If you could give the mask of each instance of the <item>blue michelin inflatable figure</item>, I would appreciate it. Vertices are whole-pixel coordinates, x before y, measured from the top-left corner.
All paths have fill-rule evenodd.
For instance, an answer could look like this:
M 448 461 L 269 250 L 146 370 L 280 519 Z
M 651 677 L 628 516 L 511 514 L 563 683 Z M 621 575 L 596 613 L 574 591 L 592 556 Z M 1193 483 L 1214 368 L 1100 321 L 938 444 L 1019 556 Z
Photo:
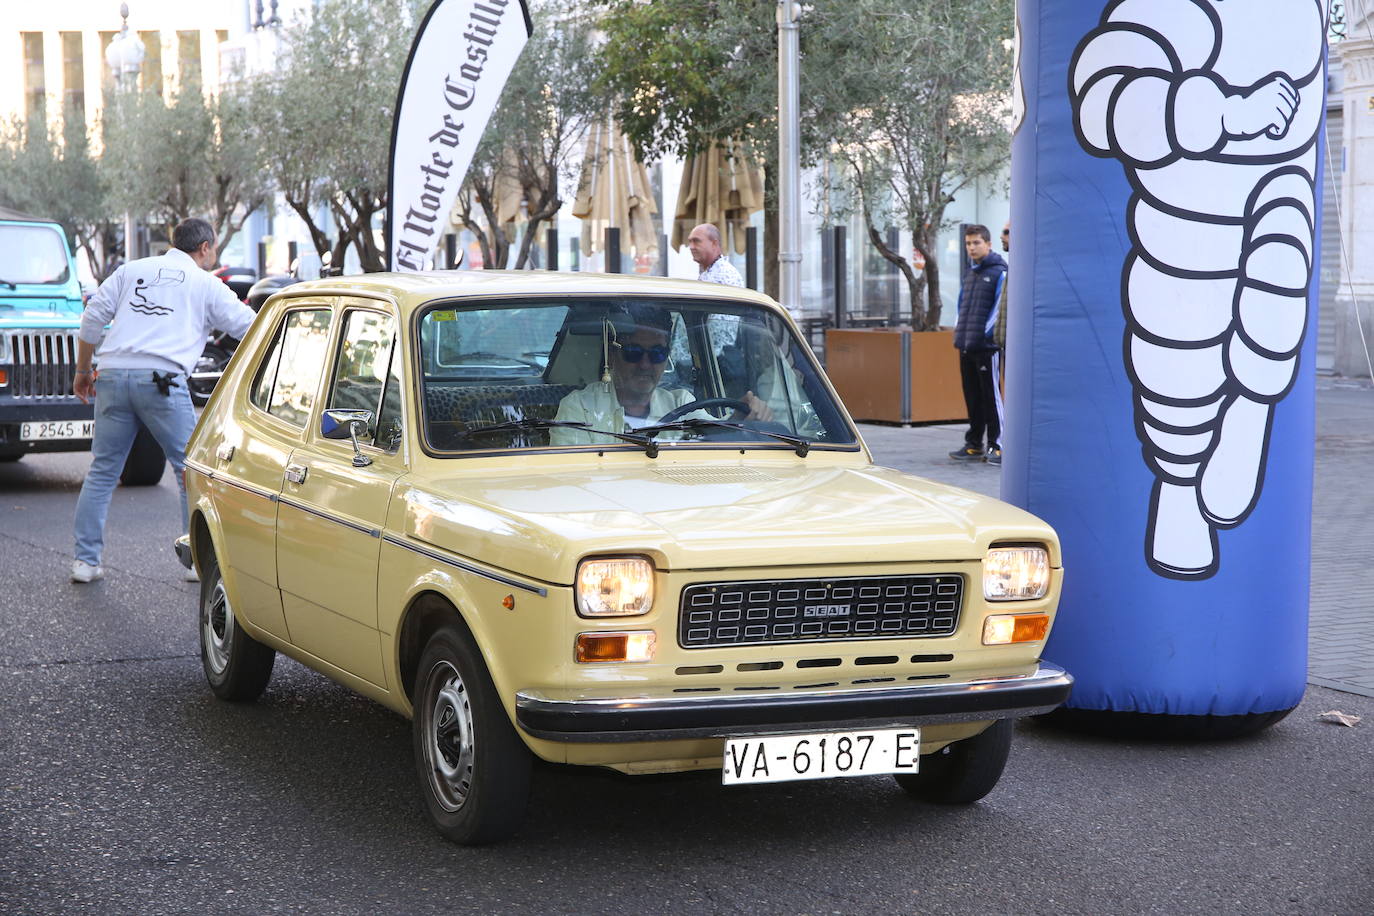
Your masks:
M 1274 722 L 1299 702 L 1305 680 L 1312 425 L 1311 323 L 1313 268 L 1318 259 L 1327 13 L 1325 0 L 1116 0 L 1106 3 L 1021 0 L 1018 25 L 1018 102 L 1023 118 L 1014 143 L 1013 217 L 1021 250 L 1012 270 L 1006 495 L 1055 524 L 1065 541 L 1067 578 L 1064 608 L 1046 654 L 1078 678 L 1064 718 L 1116 729 L 1209 735 L 1241 733 Z

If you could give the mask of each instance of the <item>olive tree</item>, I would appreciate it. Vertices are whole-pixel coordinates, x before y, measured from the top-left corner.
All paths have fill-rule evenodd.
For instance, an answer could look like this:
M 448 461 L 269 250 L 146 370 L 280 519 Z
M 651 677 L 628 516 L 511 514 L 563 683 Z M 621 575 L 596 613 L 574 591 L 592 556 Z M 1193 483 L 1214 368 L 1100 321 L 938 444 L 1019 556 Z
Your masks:
M 256 78 L 250 88 L 256 133 L 269 176 L 287 204 L 305 224 L 317 253 L 341 264 L 347 248 L 353 246 L 365 271 L 384 270 L 385 256 L 374 226 L 386 207 L 391 128 L 399 83 L 409 48 L 419 22 L 420 0 L 320 0 L 283 28 L 279 70 Z M 338 232 L 331 242 L 327 212 Z
M 60 127 L 36 119 L 31 122 L 14 120 L 0 128 L 0 204 L 60 222 L 73 249 L 85 251 L 98 281 L 111 270 L 116 239 L 116 212 L 110 200 L 110 184 L 101 161 L 92 155 L 90 139 L 82 113 L 68 107 Z
M 116 209 L 146 216 L 160 224 L 169 239 L 174 224 L 192 215 L 206 218 L 216 227 L 218 248 L 221 252 L 253 212 L 266 201 L 270 187 L 251 137 L 251 110 L 241 86 L 227 85 L 217 95 L 207 96 L 197 82 L 190 82 L 169 98 L 152 91 L 126 90 L 113 94 L 103 114 L 104 166 L 119 180 L 110 182 L 111 200 Z
M 908 281 L 913 327 L 933 330 L 941 319 L 940 278 L 935 246 L 938 234 L 952 226 L 945 214 L 956 193 L 982 179 L 1000 173 L 1008 161 L 1014 0 L 969 0 L 957 5 L 931 0 L 848 0 L 843 4 L 818 5 L 809 26 L 829 36 L 808 63 L 826 71 L 831 79 L 814 83 L 810 101 L 817 119 L 827 126 L 828 142 L 812 150 L 830 161 L 829 204 L 841 213 L 849 207 L 862 213 L 870 242 Z M 922 275 L 902 253 L 887 244 L 882 229 L 895 225 L 907 228 L 925 264 Z M 864 67 L 844 66 L 863 59 Z
M 617 122 L 643 161 L 668 155 L 688 157 L 728 141 L 765 165 L 765 289 L 775 297 L 778 291 L 777 168 L 777 55 L 776 0 L 593 0 L 604 12 L 601 22 L 606 38 L 599 54 L 600 84 L 615 97 Z M 826 76 L 803 69 L 803 98 L 807 99 L 813 82 Z M 801 32 L 804 53 L 820 38 L 809 26 Z M 803 124 L 803 145 L 814 141 L 813 120 Z M 819 0 L 823 3 L 844 3 L 848 0 Z
M 555 218 L 563 205 L 561 190 L 575 180 L 579 142 L 594 119 L 606 110 L 602 95 L 595 89 L 596 63 L 592 41 L 595 22 L 584 14 L 574 0 L 546 0 L 532 4 L 533 32 L 507 82 L 467 174 L 457 208 L 458 219 L 477 237 L 487 267 L 505 267 L 514 241 L 505 221 L 514 202 L 523 205 L 524 227 L 514 267 L 526 268 L 541 224 Z

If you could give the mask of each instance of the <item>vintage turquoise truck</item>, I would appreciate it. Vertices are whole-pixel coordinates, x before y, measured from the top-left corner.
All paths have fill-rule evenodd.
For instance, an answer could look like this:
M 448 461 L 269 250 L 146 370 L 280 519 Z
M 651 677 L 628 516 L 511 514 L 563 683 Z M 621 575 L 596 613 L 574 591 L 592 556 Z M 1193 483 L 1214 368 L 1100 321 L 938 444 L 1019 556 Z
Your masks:
M 16 461 L 33 452 L 89 451 L 94 425 L 94 405 L 82 403 L 72 392 L 77 336 L 83 309 L 83 298 L 73 254 L 61 226 L 53 220 L 31 216 L 0 207 L 0 462 Z M 127 485 L 150 485 L 159 482 L 167 461 L 150 434 L 142 429 L 120 478 Z

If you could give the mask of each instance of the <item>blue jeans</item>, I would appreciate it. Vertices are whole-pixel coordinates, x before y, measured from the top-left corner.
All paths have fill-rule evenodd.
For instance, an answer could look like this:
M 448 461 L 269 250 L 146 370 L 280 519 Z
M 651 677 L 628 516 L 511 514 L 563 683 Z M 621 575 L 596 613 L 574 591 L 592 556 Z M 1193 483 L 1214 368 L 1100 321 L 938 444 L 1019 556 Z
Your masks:
M 101 371 L 96 382 L 95 419 L 92 446 L 92 461 L 78 499 L 75 521 L 75 559 L 99 566 L 103 547 L 105 522 L 113 491 L 118 482 L 141 422 L 158 442 L 174 469 L 180 492 L 183 532 L 187 523 L 187 506 L 184 479 L 185 448 L 196 422 L 185 374 L 176 374 L 177 385 L 164 397 L 153 380 L 151 369 L 108 369 Z

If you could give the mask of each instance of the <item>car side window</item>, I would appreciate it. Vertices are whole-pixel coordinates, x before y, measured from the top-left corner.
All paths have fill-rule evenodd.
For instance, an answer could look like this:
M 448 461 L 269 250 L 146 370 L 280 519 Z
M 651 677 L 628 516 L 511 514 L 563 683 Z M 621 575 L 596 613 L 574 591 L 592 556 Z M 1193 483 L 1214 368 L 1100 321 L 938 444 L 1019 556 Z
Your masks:
M 398 356 L 395 345 L 396 327 L 394 319 L 388 314 L 362 309 L 346 311 L 328 403 L 329 408 L 364 409 L 373 413 L 366 437 L 378 447 L 393 451 L 399 443 L 401 431 L 399 367 L 394 365 Z
M 296 427 L 304 427 L 312 410 L 320 375 L 325 359 L 332 313 L 329 308 L 291 311 L 287 314 L 260 369 L 251 389 L 250 402 Z

